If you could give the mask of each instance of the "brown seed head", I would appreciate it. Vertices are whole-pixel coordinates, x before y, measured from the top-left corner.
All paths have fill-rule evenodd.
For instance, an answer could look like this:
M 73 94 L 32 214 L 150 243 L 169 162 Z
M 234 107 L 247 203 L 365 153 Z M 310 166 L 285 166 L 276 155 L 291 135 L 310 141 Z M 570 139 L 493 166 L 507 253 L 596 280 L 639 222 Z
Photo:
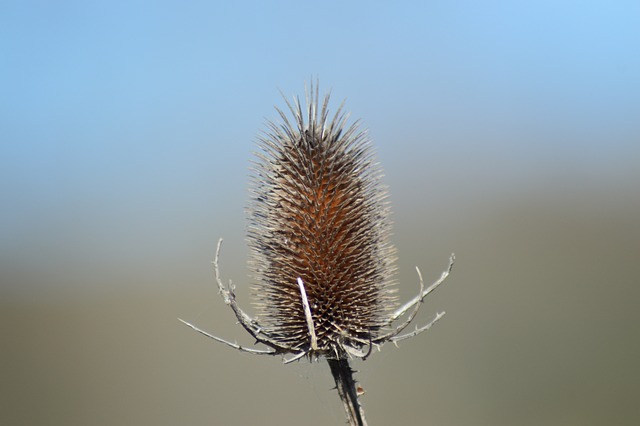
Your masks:
M 297 99 L 294 105 L 287 103 L 294 119 L 293 123 L 278 109 L 282 123 L 268 122 L 268 130 L 258 140 L 259 149 L 250 186 L 249 226 L 250 268 L 254 277 L 253 293 L 260 325 L 283 346 L 317 355 L 345 358 L 350 349 L 359 350 L 370 343 L 388 322 L 389 315 L 395 304 L 392 287 L 395 270 L 395 250 L 390 241 L 390 209 L 386 198 L 387 192 L 381 181 L 382 175 L 365 132 L 359 130 L 357 122 L 347 126 L 347 116 L 340 107 L 332 119 L 328 119 L 329 94 L 325 96 L 320 110 L 318 106 L 318 89 L 312 86 L 307 96 L 306 112 Z M 298 277 L 303 281 L 317 342 L 316 348 L 312 348 L 308 316 L 303 305 Z

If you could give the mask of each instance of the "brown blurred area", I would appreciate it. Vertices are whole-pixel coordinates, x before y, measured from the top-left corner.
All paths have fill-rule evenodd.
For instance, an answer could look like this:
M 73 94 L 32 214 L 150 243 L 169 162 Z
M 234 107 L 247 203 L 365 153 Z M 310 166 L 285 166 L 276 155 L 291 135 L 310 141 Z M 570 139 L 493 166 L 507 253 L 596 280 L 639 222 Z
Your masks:
M 462 201 L 421 200 L 399 187 L 394 193 L 395 242 L 399 250 L 400 295 L 405 300 L 417 290 L 416 264 L 431 282 L 445 269 L 450 252 L 455 251 L 458 261 L 448 281 L 424 305 L 419 320 L 424 323 L 439 310 L 448 312 L 433 330 L 401 344 L 399 349 L 390 345 L 354 367 L 366 392 L 363 401 L 371 425 L 636 425 L 640 419 L 639 314 L 640 288 L 640 198 L 635 181 L 609 188 L 582 186 L 558 188 L 546 185 Z M 221 262 L 223 277 L 235 279 L 240 303 L 249 311 L 241 217 L 214 222 L 197 221 L 152 240 L 137 235 L 141 250 L 128 249 L 126 236 L 119 242 L 124 253 L 114 250 L 115 259 L 128 259 L 122 266 L 112 259 L 95 258 L 88 265 L 82 237 L 73 250 L 61 242 L 53 261 L 25 249 L 5 263 L 0 273 L 4 289 L 0 304 L 1 356 L 0 423 L 7 425 L 244 425 L 248 424 L 309 425 L 344 424 L 343 413 L 326 365 L 282 365 L 279 359 L 241 354 L 198 335 L 177 321 L 178 316 L 229 340 L 252 343 L 217 295 L 210 263 L 218 230 L 226 237 Z M 160 241 L 174 249 L 159 253 L 153 246 Z

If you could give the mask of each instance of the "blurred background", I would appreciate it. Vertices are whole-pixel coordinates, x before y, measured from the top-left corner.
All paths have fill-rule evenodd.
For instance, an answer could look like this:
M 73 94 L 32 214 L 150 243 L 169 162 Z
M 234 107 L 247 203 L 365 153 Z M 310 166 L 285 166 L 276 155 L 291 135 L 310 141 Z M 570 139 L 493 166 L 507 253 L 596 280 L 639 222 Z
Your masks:
M 442 310 L 448 314 L 431 331 L 354 364 L 366 393 L 362 399 L 371 425 L 636 425 L 640 423 L 640 314 L 637 307 L 640 296 L 640 3 L 633 1 L 429 2 L 324 2 L 306 6 L 299 2 L 5 2 L 0 17 L 0 423 L 4 425 L 319 425 L 344 424 L 344 413 L 325 363 L 282 365 L 279 358 L 244 355 L 200 336 L 177 321 L 178 316 L 229 340 L 252 343 L 217 294 L 211 263 L 218 237 L 226 238 L 220 260 L 223 279 L 234 279 L 240 304 L 250 311 L 245 247 L 247 180 L 254 143 L 266 119 L 278 119 L 273 106 L 285 107 L 279 89 L 289 98 L 304 94 L 304 83 L 319 77 L 322 91 L 332 90 L 334 111 L 340 100 L 368 128 L 392 194 L 401 297 L 405 300 L 417 292 L 416 264 L 430 283 L 445 269 L 451 251 L 458 256 L 452 276 L 423 306 L 420 325 Z

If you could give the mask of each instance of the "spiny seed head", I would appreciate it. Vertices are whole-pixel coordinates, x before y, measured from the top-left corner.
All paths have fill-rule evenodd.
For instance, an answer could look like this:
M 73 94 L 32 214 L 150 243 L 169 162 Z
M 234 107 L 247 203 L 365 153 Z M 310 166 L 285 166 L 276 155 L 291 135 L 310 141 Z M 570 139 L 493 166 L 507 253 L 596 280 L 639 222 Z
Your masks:
M 384 327 L 395 304 L 393 285 L 395 250 L 390 241 L 390 210 L 380 168 L 373 157 L 373 150 L 365 132 L 360 130 L 357 122 L 347 126 L 348 115 L 344 113 L 341 106 L 330 121 L 328 112 L 329 95 L 325 96 L 320 110 L 318 103 L 318 89 L 312 86 L 307 95 L 306 112 L 297 99 L 293 106 L 287 102 L 294 121 L 276 107 L 282 123 L 267 122 L 268 129 L 258 140 L 259 152 L 254 166 L 250 189 L 248 244 L 250 248 L 250 268 L 254 277 L 253 294 L 260 325 L 282 345 L 297 351 L 306 351 L 344 359 L 349 349 L 358 349 L 369 344 Z M 309 321 L 303 305 L 298 277 L 304 285 L 317 340 L 316 348 L 311 349 Z

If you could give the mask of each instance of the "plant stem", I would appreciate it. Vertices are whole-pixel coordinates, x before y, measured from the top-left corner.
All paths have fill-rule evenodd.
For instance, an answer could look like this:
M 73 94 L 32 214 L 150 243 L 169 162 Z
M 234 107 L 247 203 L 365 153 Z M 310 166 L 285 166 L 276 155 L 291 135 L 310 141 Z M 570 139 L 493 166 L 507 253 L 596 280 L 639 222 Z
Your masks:
M 354 371 L 350 368 L 348 359 L 327 359 L 335 381 L 337 390 L 345 408 L 350 426 L 367 426 L 364 411 L 358 400 L 357 384 L 353 377 Z

